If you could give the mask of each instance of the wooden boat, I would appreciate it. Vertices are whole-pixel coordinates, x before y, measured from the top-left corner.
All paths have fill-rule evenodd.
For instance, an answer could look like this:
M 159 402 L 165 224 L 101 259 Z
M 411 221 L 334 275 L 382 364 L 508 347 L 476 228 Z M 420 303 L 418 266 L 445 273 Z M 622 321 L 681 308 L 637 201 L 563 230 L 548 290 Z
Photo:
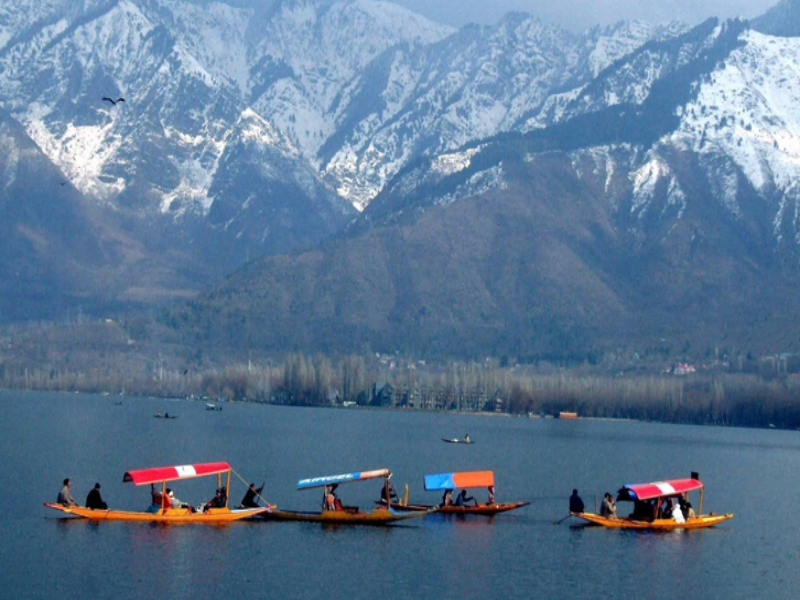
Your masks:
M 437 512 L 445 514 L 459 514 L 494 515 L 530 505 L 528 501 L 502 503 L 490 502 L 465 505 L 457 505 L 453 504 L 441 505 L 409 504 L 406 491 L 404 502 L 392 502 L 390 507 L 399 511 L 415 511 L 437 509 Z M 475 488 L 490 488 L 492 496 L 494 489 L 494 471 L 478 471 L 476 472 L 460 472 L 429 475 L 424 475 L 424 490 L 429 491 L 440 491 Z
M 463 439 L 453 438 L 442 438 L 442 442 L 443 441 L 447 443 L 464 444 L 470 444 L 474 443 L 474 441 L 470 439 L 468 437 Z
M 276 510 L 262 513 L 261 517 L 267 520 L 294 521 L 304 521 L 337 524 L 385 525 L 406 519 L 423 516 L 431 511 L 427 510 L 411 511 L 397 511 L 384 506 L 375 508 L 368 511 L 362 511 L 357 507 L 343 506 L 333 492 L 339 484 L 384 477 L 384 489 L 388 495 L 390 473 L 388 469 L 375 470 L 299 480 L 297 486 L 298 491 L 322 487 L 326 490 L 323 500 L 323 510 L 319 512 Z
M 702 510 L 704 485 L 693 472 L 692 478 L 672 480 L 641 484 L 629 484 L 622 487 L 618 492 L 617 502 L 624 501 L 634 501 L 634 513 L 626 517 L 611 518 L 592 513 L 573 513 L 578 517 L 590 523 L 610 528 L 652 530 L 696 529 L 714 526 L 733 517 L 733 513 L 703 515 Z M 677 501 L 688 497 L 689 492 L 700 491 L 697 516 L 687 518 L 680 514 L 677 520 L 672 517 L 659 517 L 658 508 L 664 500 L 670 500 L 676 505 L 674 510 L 681 511 Z
M 436 512 L 444 514 L 469 514 L 489 516 L 509 511 L 529 505 L 531 502 L 487 503 L 478 503 L 477 505 L 461 506 L 448 505 L 450 506 L 422 505 L 412 504 L 406 505 L 393 502 L 390 508 L 400 511 L 431 511 L 436 508 Z
M 222 406 L 211 403 L 206 403 L 206 410 L 211 411 L 222 411 L 223 407 Z
M 435 511 L 435 508 L 421 508 L 417 510 L 408 510 L 398 511 L 393 508 L 379 507 L 367 512 L 359 511 L 357 507 L 343 507 L 343 510 L 331 510 L 318 512 L 300 511 L 272 510 L 261 515 L 265 520 L 288 521 L 302 521 L 341 524 L 384 525 L 407 519 L 422 516 Z
M 560 419 L 564 419 L 571 420 L 579 418 L 577 412 L 560 411 L 558 417 Z
M 152 468 L 128 471 L 123 475 L 123 482 L 133 482 L 136 486 L 161 483 L 161 508 L 155 508 L 155 512 L 96 509 L 77 506 L 67 506 L 55 503 L 45 503 L 46 507 L 58 510 L 68 515 L 85 518 L 95 521 L 138 521 L 168 523 L 222 523 L 254 517 L 275 508 L 271 506 L 243 509 L 229 509 L 225 497 L 225 506 L 196 512 L 190 507 L 172 509 L 166 491 L 166 482 L 204 476 L 217 475 L 217 488 L 222 488 L 222 474 L 227 472 L 226 489 L 230 488 L 231 467 L 225 462 L 186 465 Z
M 163 414 L 159 412 L 154 414 L 154 418 L 173 419 L 178 418 L 178 415 L 171 415 L 168 413 Z

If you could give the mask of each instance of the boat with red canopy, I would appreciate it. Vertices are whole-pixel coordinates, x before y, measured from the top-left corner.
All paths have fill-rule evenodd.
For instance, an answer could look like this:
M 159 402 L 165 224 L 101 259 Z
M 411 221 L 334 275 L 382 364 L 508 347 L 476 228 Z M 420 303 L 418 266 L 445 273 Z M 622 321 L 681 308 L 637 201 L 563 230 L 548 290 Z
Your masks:
M 666 480 L 658 482 L 626 485 L 618 490 L 617 502 L 629 501 L 634 503 L 634 510 L 629 516 L 621 517 L 583 512 L 574 514 L 590 523 L 612 528 L 655 530 L 694 529 L 714 526 L 733 517 L 733 513 L 716 514 L 710 513 L 706 515 L 702 514 L 704 486 L 696 473 L 692 473 L 692 477 L 685 479 Z M 689 493 L 699 491 L 699 502 L 696 515 L 689 500 Z
M 297 490 L 324 488 L 323 503 L 323 509 L 319 512 L 272 510 L 262 514 L 262 518 L 269 520 L 298 521 L 306 521 L 341 524 L 386 525 L 402 520 L 425 515 L 430 511 L 426 509 L 401 512 L 385 506 L 374 508 L 368 511 L 363 511 L 355 506 L 344 506 L 335 495 L 335 489 L 341 484 L 378 478 L 384 478 L 384 490 L 388 495 L 390 471 L 386 468 L 382 469 L 298 480 Z
M 109 509 L 95 509 L 78 506 L 68 506 L 56 503 L 45 503 L 46 507 L 58 510 L 68 515 L 99 521 L 111 520 L 118 521 L 139 521 L 173 523 L 223 523 L 256 516 L 275 508 L 270 505 L 263 507 L 239 509 L 232 509 L 228 507 L 227 491 L 230 487 L 232 467 L 226 462 L 213 462 L 174 466 L 158 467 L 127 471 L 123 477 L 123 482 L 130 482 L 137 486 L 150 484 L 153 488 L 153 500 L 158 500 L 149 511 L 132 511 Z M 173 507 L 166 488 L 166 482 L 217 475 L 217 494 L 218 502 L 201 510 L 196 510 L 190 506 Z M 160 483 L 160 492 L 154 485 Z M 223 475 L 225 475 L 225 484 L 223 487 Z
M 429 491 L 452 491 L 458 488 L 465 489 L 486 488 L 489 494 L 489 501 L 484 503 L 475 501 L 471 504 L 464 504 L 444 503 L 438 506 L 430 505 L 412 504 L 408 503 L 408 492 L 407 487 L 403 502 L 392 503 L 391 507 L 397 510 L 429 510 L 438 507 L 438 512 L 449 514 L 464 514 L 493 515 L 523 507 L 531 502 L 514 502 L 498 503 L 494 502 L 494 471 L 474 471 L 472 472 L 457 472 L 427 475 L 424 476 L 424 490 Z

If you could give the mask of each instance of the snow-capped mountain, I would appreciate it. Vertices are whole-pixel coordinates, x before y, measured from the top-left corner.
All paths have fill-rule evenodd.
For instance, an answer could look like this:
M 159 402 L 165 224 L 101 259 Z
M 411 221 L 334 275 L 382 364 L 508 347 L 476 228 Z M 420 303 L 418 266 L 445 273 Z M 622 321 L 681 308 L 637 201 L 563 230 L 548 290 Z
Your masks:
M 634 254 L 655 236 L 670 235 L 664 223 L 689 221 L 696 208 L 710 202 L 731 224 L 759 234 L 750 242 L 795 252 L 800 239 L 796 164 L 799 126 L 792 111 L 800 84 L 796 38 L 757 33 L 744 22 L 710 20 L 696 27 L 625 22 L 575 35 L 523 14 L 510 14 L 495 26 L 468 26 L 456 31 L 379 0 L 279 0 L 255 9 L 180 0 L 90 0 L 79 2 L 26 0 L 0 9 L 0 104 L 86 205 L 109 215 L 140 252 L 175 256 L 175 269 L 200 275 L 181 280 L 181 294 L 260 256 L 312 247 L 340 231 L 359 232 L 372 225 L 409 222 L 431 207 L 449 207 L 468 198 L 510 193 L 520 185 L 514 160 L 533 165 L 549 152 L 562 153 L 577 184 L 595 193 L 618 228 L 631 234 Z M 131 278 L 131 289 L 168 288 L 169 273 L 158 260 L 158 286 Z
M 357 340 L 381 351 L 428 352 L 437 356 L 519 353 L 545 360 L 590 360 L 593 351 L 697 352 L 722 345 L 733 355 L 797 349 L 795 316 L 800 308 L 799 132 L 800 38 L 772 36 L 752 30 L 746 22 L 712 20 L 668 38 L 655 38 L 601 68 L 588 84 L 570 78 L 542 104 L 542 109 L 560 106 L 545 115 L 527 114 L 512 131 L 408 161 L 364 210 L 350 231 L 324 250 L 285 260 L 266 258 L 251 265 L 194 304 L 176 310 L 173 318 L 193 336 L 207 323 L 228 336 L 243 312 L 267 334 L 247 342 L 275 350 L 291 334 L 294 348 L 347 348 L 343 330 L 358 330 Z M 212 347 L 226 342 L 221 336 L 201 334 Z M 288 281 L 277 299 L 262 293 Z M 308 281 L 316 282 L 314 298 L 307 298 Z M 231 296 L 240 299 L 234 311 L 225 306 Z M 289 307 L 305 306 L 299 317 Z
M 586 83 L 599 70 L 651 39 L 658 39 L 680 29 L 626 23 L 576 36 L 524 15 L 511 15 L 496 27 L 468 27 L 457 33 L 389 3 L 370 0 L 348 0 L 331 4 L 314 0 L 285 0 L 261 11 L 231 7 L 223 3 L 198 4 L 176 0 L 110 0 L 103 2 L 36 4 L 33 23 L 23 29 L 23 9 L 8 9 L 3 19 L 0 100 L 80 190 L 101 200 L 145 195 L 163 214 L 208 213 L 214 200 L 208 193 L 228 136 L 246 108 L 255 111 L 289 154 L 310 165 L 332 190 L 361 210 L 404 165 L 415 158 L 455 148 L 471 140 L 513 130 L 522 116 L 537 110 L 555 89 Z M 99 102 L 103 96 L 126 97 L 126 105 L 114 107 Z M 160 174 L 136 161 L 148 161 L 165 169 Z
M 541 113 L 517 129 L 526 134 L 482 141 L 417 164 L 391 183 L 364 214 L 372 224 L 388 221 L 412 208 L 418 209 L 504 186 L 502 164 L 509 153 L 552 151 L 569 152 L 579 179 L 595 188 L 626 226 L 645 233 L 646 223 L 674 216 L 680 218 L 691 204 L 715 202 L 731 220 L 773 233 L 762 241 L 774 250 L 784 248 L 796 255 L 800 249 L 799 167 L 800 119 L 795 108 L 800 98 L 800 38 L 768 36 L 750 29 L 743 21 L 709 21 L 669 39 L 650 41 L 600 71 L 590 83 L 550 97 Z

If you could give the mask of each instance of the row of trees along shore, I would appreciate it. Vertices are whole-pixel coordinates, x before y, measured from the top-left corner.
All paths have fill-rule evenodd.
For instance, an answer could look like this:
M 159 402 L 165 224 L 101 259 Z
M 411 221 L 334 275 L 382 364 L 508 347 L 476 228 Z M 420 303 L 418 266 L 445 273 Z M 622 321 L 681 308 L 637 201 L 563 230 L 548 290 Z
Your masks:
M 240 364 L 218 368 L 189 369 L 152 362 L 140 369 L 96 369 L 36 368 L 0 363 L 0 385 L 8 389 L 78 391 L 82 392 L 173 397 L 193 396 L 290 405 L 317 406 L 387 406 L 418 410 L 451 410 L 529 415 L 555 415 L 562 411 L 576 412 L 582 417 L 635 419 L 685 423 L 800 428 L 800 374 L 778 370 L 770 374 L 714 371 L 678 376 L 671 374 L 596 375 L 577 369 L 544 368 L 540 365 L 503 367 L 495 361 L 483 363 L 452 362 L 445 365 L 431 365 L 372 355 L 334 358 L 321 355 L 292 354 L 279 361 Z

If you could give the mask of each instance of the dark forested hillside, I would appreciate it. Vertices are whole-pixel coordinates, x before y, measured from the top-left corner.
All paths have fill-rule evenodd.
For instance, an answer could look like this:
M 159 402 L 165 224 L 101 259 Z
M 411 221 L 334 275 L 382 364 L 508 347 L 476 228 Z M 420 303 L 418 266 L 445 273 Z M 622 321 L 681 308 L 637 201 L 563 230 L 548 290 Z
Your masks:
M 424 356 L 456 356 L 507 355 L 589 361 L 613 349 L 665 349 L 700 352 L 721 344 L 744 353 L 796 346 L 793 333 L 798 271 L 793 262 L 763 251 L 765 233 L 731 219 L 713 202 L 703 201 L 706 184 L 695 173 L 697 202 L 681 215 L 665 201 L 643 220 L 633 213 L 630 203 L 615 205 L 602 192 L 596 176 L 577 177 L 573 163 L 565 153 L 553 152 L 522 160 L 504 159 L 505 187 L 426 211 L 415 222 L 366 230 L 351 239 L 341 239 L 316 252 L 263 259 L 249 266 L 207 295 L 171 312 L 166 321 L 188 340 L 209 347 L 236 349 L 351 351 L 411 351 Z M 685 181 L 691 180 L 692 156 L 674 159 L 686 165 Z

